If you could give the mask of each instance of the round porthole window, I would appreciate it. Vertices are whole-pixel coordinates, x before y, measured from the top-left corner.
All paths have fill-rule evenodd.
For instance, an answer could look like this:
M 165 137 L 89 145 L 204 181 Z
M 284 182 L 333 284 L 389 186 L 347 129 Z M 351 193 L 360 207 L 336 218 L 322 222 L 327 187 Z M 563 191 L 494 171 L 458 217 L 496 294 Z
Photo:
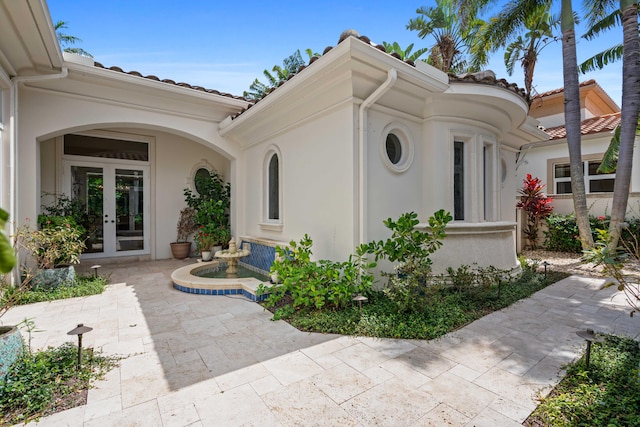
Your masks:
M 381 137 L 379 145 L 379 151 L 383 164 L 394 173 L 402 173 L 408 170 L 413 160 L 414 150 L 409 131 L 404 126 L 397 123 L 391 123 L 381 133 Z
M 397 165 L 402 158 L 402 145 L 398 137 L 394 133 L 389 133 L 386 138 L 386 153 L 389 160 L 393 165 Z
M 201 195 L 206 192 L 206 188 L 204 188 L 210 177 L 210 171 L 206 168 L 202 167 L 197 169 L 194 175 L 194 187 L 197 193 Z

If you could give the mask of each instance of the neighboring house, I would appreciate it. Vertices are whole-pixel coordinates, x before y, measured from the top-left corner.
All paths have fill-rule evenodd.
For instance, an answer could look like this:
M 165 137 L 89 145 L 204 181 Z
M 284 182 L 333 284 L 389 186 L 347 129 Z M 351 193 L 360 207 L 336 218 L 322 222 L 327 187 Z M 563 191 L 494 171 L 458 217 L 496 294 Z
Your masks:
M 569 171 L 569 157 L 564 123 L 563 102 L 563 89 L 557 89 L 536 96 L 531 105 L 530 114 L 538 119 L 548 135 L 548 139 L 524 145 L 518 160 L 517 174 L 520 181 L 529 173 L 542 179 L 547 185 L 546 191 L 553 199 L 554 213 L 568 214 L 574 212 Z M 615 174 L 601 174 L 596 171 L 610 143 L 614 130 L 620 122 L 620 108 L 593 79 L 580 84 L 582 155 L 584 163 L 585 185 L 590 213 L 597 216 L 610 213 Z M 632 174 L 631 191 L 628 207 L 631 215 L 640 216 L 640 168 L 635 167 Z M 640 165 L 639 151 L 636 143 L 633 165 Z M 636 137 L 636 142 L 640 142 L 640 138 Z
M 405 63 L 355 33 L 344 34 L 338 43 L 256 104 L 237 96 L 100 65 L 92 60 L 61 53 L 44 0 L 0 0 L 0 60 L 2 203 L 19 223 L 35 218 L 48 199 L 42 192 L 84 197 L 92 185 L 101 190 L 103 242 L 84 257 L 152 259 L 169 258 L 179 211 L 184 206 L 183 187 L 193 187 L 193 178 L 199 170 L 215 168 L 232 184 L 231 222 L 234 235 L 252 239 L 257 246 L 300 239 L 307 232 L 314 240 L 314 257 L 344 260 L 359 243 L 388 237 L 382 220 L 415 210 L 424 222 L 434 211 L 444 208 L 454 215 L 445 244 L 435 257 L 436 269 L 474 263 L 505 268 L 517 267 L 515 239 L 516 156 L 521 146 L 545 138 L 530 110 L 522 90 L 490 75 L 449 76 L 424 63 Z

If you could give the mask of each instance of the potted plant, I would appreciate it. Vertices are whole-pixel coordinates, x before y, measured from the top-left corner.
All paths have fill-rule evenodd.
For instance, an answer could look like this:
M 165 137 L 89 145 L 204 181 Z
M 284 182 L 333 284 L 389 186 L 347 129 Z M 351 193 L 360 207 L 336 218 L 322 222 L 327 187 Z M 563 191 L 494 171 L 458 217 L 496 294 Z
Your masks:
M 171 245 L 172 256 L 177 259 L 183 259 L 189 256 L 191 249 L 191 243 L 186 239 L 196 230 L 195 219 L 195 209 L 190 207 L 186 207 L 181 210 L 177 226 L 177 238 L 176 242 L 172 242 Z
M 205 227 L 208 233 L 213 236 L 213 252 L 220 250 L 227 245 L 231 237 L 229 223 L 230 195 L 230 184 L 225 182 L 222 176 L 217 171 L 210 171 L 208 176 L 197 176 L 196 182 L 198 190 L 195 192 L 189 189 L 184 189 L 184 194 L 187 205 L 195 209 L 195 221 L 197 226 Z
M 26 280 L 31 279 L 32 288 L 56 288 L 60 286 L 75 286 L 75 270 L 72 264 L 78 264 L 82 253 L 85 248 L 84 240 L 85 230 L 82 226 L 78 225 L 72 217 L 40 215 L 39 219 L 40 229 L 32 230 L 28 224 L 19 228 L 16 233 L 16 248 L 26 250 L 35 260 L 35 269 L 24 268 L 23 275 Z
M 197 243 L 197 247 L 200 252 L 202 256 L 202 261 L 209 261 L 211 258 L 211 252 L 213 247 L 215 243 L 215 229 L 210 225 L 200 225 L 195 235 L 195 239 Z

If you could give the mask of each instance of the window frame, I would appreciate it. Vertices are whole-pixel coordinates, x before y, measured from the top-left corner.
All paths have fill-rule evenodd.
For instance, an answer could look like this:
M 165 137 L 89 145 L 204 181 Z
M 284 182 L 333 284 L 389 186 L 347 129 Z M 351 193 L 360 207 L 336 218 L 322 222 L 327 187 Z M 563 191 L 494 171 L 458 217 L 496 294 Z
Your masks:
M 414 156 L 414 144 L 409 131 L 404 125 L 394 122 L 395 123 L 390 123 L 382 130 L 379 145 L 379 151 L 384 165 L 393 172 L 399 174 L 408 170 L 413 162 Z M 393 163 L 389 157 L 387 149 L 387 141 L 389 135 L 393 135 L 399 144 L 401 153 L 400 152 L 400 157 L 396 163 Z
M 594 162 L 601 163 L 603 154 L 595 154 L 591 155 L 583 156 L 582 163 L 585 186 L 585 194 L 613 194 L 613 189 L 610 191 L 600 191 L 594 192 L 590 191 L 590 186 L 591 182 L 596 181 L 613 179 L 615 182 L 615 173 L 609 174 L 589 174 L 589 164 Z M 561 158 L 557 159 L 548 159 L 548 182 L 553 184 L 553 195 L 569 195 L 574 194 L 571 192 L 558 192 L 558 183 L 571 182 L 571 177 L 556 177 L 556 166 L 570 166 L 569 158 Z
M 262 202 L 263 208 L 262 222 L 259 224 L 261 229 L 268 231 L 282 231 L 283 225 L 283 160 L 281 152 L 277 146 L 270 146 L 266 151 L 263 159 L 263 198 Z M 275 156 L 277 160 L 277 207 L 277 218 L 272 218 L 272 200 L 271 196 L 273 188 L 272 171 L 272 162 Z

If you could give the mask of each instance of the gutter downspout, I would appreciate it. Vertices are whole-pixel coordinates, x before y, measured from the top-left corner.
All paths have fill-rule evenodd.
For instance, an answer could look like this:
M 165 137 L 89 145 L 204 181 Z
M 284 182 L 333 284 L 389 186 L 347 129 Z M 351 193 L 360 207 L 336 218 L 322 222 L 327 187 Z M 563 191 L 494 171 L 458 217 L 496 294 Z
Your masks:
M 370 95 L 361 103 L 358 113 L 358 240 L 357 245 L 363 244 L 366 238 L 365 227 L 365 192 L 366 188 L 365 181 L 366 176 L 365 169 L 366 164 L 365 159 L 366 135 L 365 126 L 366 118 L 365 114 L 367 109 L 372 105 L 390 89 L 394 85 L 397 80 L 397 71 L 394 67 L 387 71 L 387 79 Z
M 19 122 L 18 117 L 18 87 L 20 83 L 66 78 L 68 74 L 68 68 L 64 65 L 58 74 L 53 74 L 30 76 L 15 76 L 11 78 L 12 83 L 11 88 L 11 124 L 9 159 L 9 166 L 10 170 L 8 187 L 10 192 L 9 203 L 9 211 L 11 220 L 9 223 L 9 234 L 15 233 L 15 225 L 18 220 L 18 216 L 17 199 L 19 191 L 19 185 L 17 177 L 18 153 L 18 138 L 19 134 L 18 127 Z

